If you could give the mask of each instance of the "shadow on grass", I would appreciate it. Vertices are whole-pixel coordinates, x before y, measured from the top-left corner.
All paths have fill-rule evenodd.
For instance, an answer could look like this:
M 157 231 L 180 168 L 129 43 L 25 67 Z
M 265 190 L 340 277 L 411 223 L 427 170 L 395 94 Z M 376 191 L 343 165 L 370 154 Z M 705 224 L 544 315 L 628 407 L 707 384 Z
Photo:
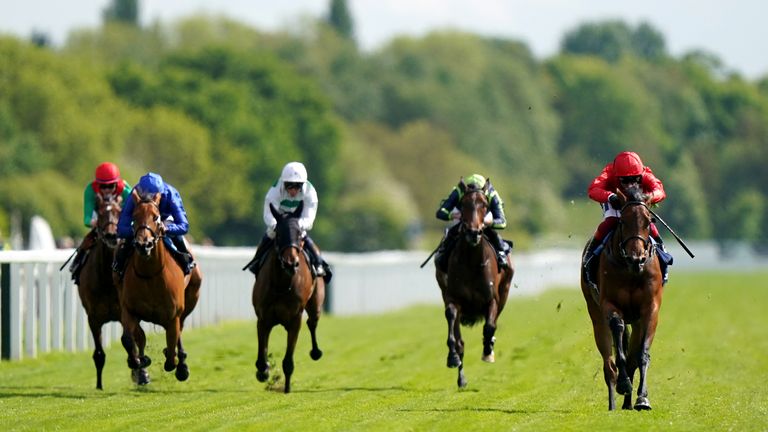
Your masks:
M 428 413 L 453 413 L 476 412 L 488 412 L 510 414 L 571 414 L 574 412 L 570 410 L 533 410 L 511 409 L 493 408 L 471 407 L 459 407 L 455 408 L 443 408 L 421 409 L 398 409 L 399 412 L 410 412 L 417 413 L 421 412 Z

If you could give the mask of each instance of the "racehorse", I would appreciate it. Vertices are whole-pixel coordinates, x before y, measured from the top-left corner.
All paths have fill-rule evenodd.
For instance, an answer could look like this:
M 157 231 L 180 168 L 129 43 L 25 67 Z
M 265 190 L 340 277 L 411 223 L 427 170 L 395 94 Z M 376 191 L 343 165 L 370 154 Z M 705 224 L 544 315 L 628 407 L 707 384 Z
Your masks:
M 281 324 L 287 332 L 287 342 L 285 355 L 282 362 L 282 369 L 285 376 L 284 392 L 289 394 L 294 366 L 293 356 L 301 326 L 302 315 L 305 310 L 308 316 L 307 323 L 311 336 L 312 348 L 309 356 L 314 360 L 320 360 L 322 353 L 317 344 L 316 329 L 321 313 L 325 295 L 325 284 L 323 278 L 313 276 L 307 254 L 303 249 L 302 230 L 298 223 L 303 207 L 303 201 L 293 212 L 280 214 L 270 203 L 270 210 L 277 220 L 276 232 L 274 247 L 267 253 L 263 267 L 256 278 L 253 288 L 252 302 L 257 318 L 258 346 L 258 356 L 255 364 L 257 369 L 256 378 L 263 383 L 269 378 L 270 367 L 267 361 L 269 336 L 273 326 Z
M 112 263 L 115 249 L 117 245 L 117 224 L 121 210 L 122 197 L 110 195 L 107 199 L 100 194 L 96 194 L 96 209 L 97 216 L 95 229 L 96 241 L 92 248 L 87 251 L 87 257 L 80 272 L 78 288 L 79 296 L 88 318 L 88 322 L 94 343 L 93 359 L 96 369 L 96 388 L 102 390 L 102 372 L 105 364 L 106 356 L 103 348 L 101 335 L 103 325 L 111 321 L 120 321 L 120 306 L 117 289 L 112 278 Z
M 608 388 L 609 410 L 615 410 L 615 391 L 624 396 L 623 409 L 632 409 L 633 378 L 635 370 L 639 368 L 639 383 L 634 410 L 650 410 L 647 385 L 647 373 L 650 360 L 650 350 L 656 330 L 663 291 L 662 276 L 659 259 L 650 237 L 651 213 L 648 207 L 650 197 L 644 196 L 640 188 L 634 187 L 624 193 L 617 191 L 621 205 L 619 222 L 599 258 L 597 282 L 599 294 L 595 295 L 582 275 L 581 286 L 593 327 L 595 342 L 603 360 L 604 379 Z M 615 346 L 615 358 L 611 355 Z
M 447 273 L 436 269 L 436 278 L 441 290 L 445 308 L 445 315 L 448 326 L 448 348 L 447 367 L 452 368 L 458 367 L 458 385 L 461 389 L 468 384 L 463 371 L 464 343 L 461 334 L 461 325 L 472 326 L 484 318 L 482 360 L 491 363 L 495 362 L 494 348 L 497 319 L 506 303 L 514 271 L 511 257 L 507 257 L 507 266 L 499 268 L 494 248 L 483 234 L 484 221 L 489 205 L 486 194 L 489 182 L 481 189 L 466 186 L 462 179 L 458 185 L 463 195 L 460 202 L 461 212 L 459 238 L 448 259 Z
M 128 260 L 120 290 L 121 320 L 123 327 L 121 341 L 128 355 L 128 366 L 133 370 L 147 367 L 152 360 L 144 354 L 146 340 L 140 326 L 140 321 L 148 321 L 162 326 L 166 332 L 166 341 L 164 370 L 169 372 L 175 369 L 175 375 L 178 381 L 185 381 L 189 376 L 189 369 L 186 360 L 187 355 L 183 348 L 181 337 L 185 319 L 194 309 L 199 298 L 202 276 L 199 265 L 193 268 L 189 275 L 185 275 L 181 267 L 174 259 L 166 244 L 159 206 L 161 193 L 140 196 L 134 188 L 132 195 L 135 205 L 132 216 L 134 236 L 132 245 L 136 250 Z M 137 384 L 146 384 L 149 378 L 140 376 Z M 177 354 L 178 347 L 178 364 L 176 360 Z

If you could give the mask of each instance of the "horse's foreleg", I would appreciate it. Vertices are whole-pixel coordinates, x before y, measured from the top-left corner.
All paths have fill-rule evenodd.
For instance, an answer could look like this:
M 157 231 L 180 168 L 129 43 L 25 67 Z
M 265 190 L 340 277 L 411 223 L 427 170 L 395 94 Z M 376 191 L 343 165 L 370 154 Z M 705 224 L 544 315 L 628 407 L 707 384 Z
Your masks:
M 485 318 L 485 324 L 483 328 L 483 351 L 482 360 L 486 362 L 493 363 L 495 362 L 495 357 L 494 350 L 496 325 L 498 310 L 497 304 L 495 300 L 492 300 L 488 306 Z
M 609 323 L 616 351 L 616 364 L 619 374 L 616 385 L 616 390 L 619 394 L 624 395 L 632 392 L 632 384 L 627 373 L 627 360 L 625 348 L 625 338 L 624 334 L 625 328 L 625 324 L 622 318 L 614 311 L 610 316 Z
M 164 350 L 164 354 L 166 358 L 164 365 L 164 371 L 170 372 L 176 368 L 176 348 L 178 344 L 180 333 L 180 320 L 178 316 L 172 320 L 170 324 L 166 326 L 166 347 Z
M 105 363 L 106 356 L 103 349 L 101 338 L 102 323 L 96 321 L 89 316 L 89 325 L 92 335 L 94 343 L 93 361 L 96 368 L 97 379 L 96 388 L 102 391 L 102 373 Z
M 140 361 L 140 368 L 133 371 L 133 380 L 139 385 L 145 385 L 151 382 L 147 368 L 151 363 L 151 359 L 145 355 L 146 339 L 145 333 L 140 325 L 138 325 L 133 333 L 133 337 L 138 349 L 138 357 Z
M 188 379 L 189 375 L 189 368 L 186 362 L 187 354 L 183 347 L 181 335 L 179 335 L 177 348 L 178 350 L 178 366 L 177 364 L 175 375 L 178 381 L 184 381 Z
M 284 393 L 290 393 L 291 378 L 294 368 L 294 364 L 293 357 L 301 325 L 301 315 L 299 314 L 286 326 L 287 336 L 286 352 L 282 362 L 282 367 L 285 378 L 285 382 Z
M 461 332 L 461 327 L 460 320 L 456 319 L 454 326 L 454 332 L 456 336 L 456 348 L 460 361 L 458 368 L 458 375 L 457 384 L 459 388 L 463 388 L 467 386 L 467 380 L 464 374 L 463 367 L 463 361 L 465 349 L 464 350 L 465 346 Z
M 650 410 L 651 406 L 648 398 L 647 379 L 647 373 L 650 362 L 650 348 L 655 334 L 658 315 L 654 313 L 649 320 L 642 333 L 642 341 L 639 345 L 637 352 L 637 357 L 639 364 L 639 377 L 637 397 L 634 407 L 637 410 Z
M 310 357 L 314 360 L 319 360 L 322 356 L 322 352 L 319 348 L 316 335 L 316 331 L 318 323 L 322 310 L 325 295 L 324 282 L 319 277 L 318 280 L 317 285 L 305 308 L 308 316 L 307 325 L 311 336 L 312 348 L 310 352 Z
M 134 340 L 134 336 L 136 329 L 139 325 L 138 320 L 125 310 L 121 311 L 121 321 L 123 328 L 123 333 L 121 337 L 121 342 L 128 355 L 127 361 L 129 369 L 139 369 L 142 365 L 138 355 L 137 347 Z
M 259 318 L 257 322 L 258 344 L 258 356 L 255 365 L 257 369 L 256 377 L 259 382 L 265 382 L 269 376 L 269 365 L 267 361 L 269 336 L 273 325 L 267 325 L 264 319 Z
M 449 351 L 447 359 L 447 366 L 450 368 L 458 367 L 463 363 L 457 351 L 457 342 L 456 327 L 459 322 L 458 319 L 458 309 L 454 303 L 447 303 L 445 310 L 445 315 L 448 326 L 448 335 L 447 344 Z

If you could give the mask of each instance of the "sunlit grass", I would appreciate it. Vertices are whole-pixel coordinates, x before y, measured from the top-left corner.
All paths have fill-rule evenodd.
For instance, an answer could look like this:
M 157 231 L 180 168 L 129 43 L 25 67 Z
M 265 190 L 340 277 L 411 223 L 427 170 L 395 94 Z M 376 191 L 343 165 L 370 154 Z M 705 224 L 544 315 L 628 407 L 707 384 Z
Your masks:
M 316 363 L 309 358 L 309 333 L 304 327 L 298 344 L 292 394 L 282 394 L 283 379 L 263 384 L 255 380 L 256 337 L 255 320 L 186 331 L 185 340 L 191 372 L 189 381 L 181 383 L 162 369 L 162 335 L 151 335 L 148 351 L 154 362 L 150 369 L 152 384 L 138 389 L 131 383 L 122 348 L 117 343 L 108 349 L 103 391 L 95 390 L 95 373 L 90 353 L 54 353 L 37 359 L 0 363 L 0 430 L 339 430 L 449 430 L 472 431 L 521 430 L 764 430 L 768 416 L 768 393 L 763 382 L 768 370 L 765 306 L 768 302 L 768 272 L 744 274 L 675 274 L 666 291 L 648 376 L 652 412 L 608 412 L 601 366 L 581 294 L 575 287 L 550 291 L 536 297 L 512 299 L 501 317 L 497 336 L 495 365 L 481 362 L 481 326 L 463 329 L 466 342 L 465 372 L 470 384 L 464 391 L 456 388 L 456 370 L 445 368 L 447 331 L 441 307 L 421 306 L 394 313 L 356 317 L 321 317 L 318 340 L 325 356 Z M 285 344 L 285 330 L 276 327 L 270 339 L 274 371 L 279 371 Z

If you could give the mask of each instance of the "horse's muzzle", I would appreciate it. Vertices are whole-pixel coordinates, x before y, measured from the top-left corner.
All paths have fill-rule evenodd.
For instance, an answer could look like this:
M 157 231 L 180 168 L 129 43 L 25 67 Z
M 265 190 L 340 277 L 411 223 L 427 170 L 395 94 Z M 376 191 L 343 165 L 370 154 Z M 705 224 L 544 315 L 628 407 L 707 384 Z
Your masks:
M 481 230 L 467 230 L 465 233 L 465 237 L 468 243 L 469 243 L 474 246 L 476 246 L 481 243 L 483 231 Z

